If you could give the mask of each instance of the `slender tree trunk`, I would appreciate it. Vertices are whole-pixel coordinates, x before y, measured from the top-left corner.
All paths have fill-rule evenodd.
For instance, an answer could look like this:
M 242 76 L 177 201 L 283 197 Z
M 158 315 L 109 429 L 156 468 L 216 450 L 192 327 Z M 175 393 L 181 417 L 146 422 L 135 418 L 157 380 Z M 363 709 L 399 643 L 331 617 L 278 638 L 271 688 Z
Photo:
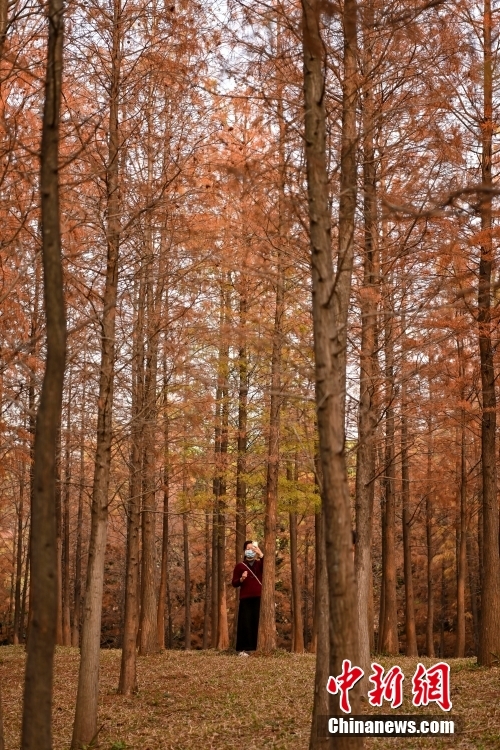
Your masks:
M 390 309 L 392 302 L 386 293 L 385 307 L 384 336 L 386 397 L 385 441 L 385 469 L 383 502 L 384 506 L 382 532 L 384 538 L 383 543 L 382 573 L 383 581 L 383 616 L 380 620 L 379 651 L 388 654 L 399 654 L 399 647 L 397 621 L 396 568 L 395 542 L 395 421 L 393 401 L 394 395 L 394 365 L 392 313 Z
M 191 650 L 191 585 L 190 572 L 189 549 L 188 511 L 187 510 L 182 513 L 183 537 L 184 574 L 185 617 L 184 640 L 185 650 Z
M 296 512 L 290 512 L 289 516 L 290 530 L 290 551 L 291 571 L 292 593 L 293 631 L 292 652 L 300 653 L 304 652 L 303 624 L 302 617 L 302 594 L 300 584 L 300 576 L 298 564 L 297 533 L 297 516 Z
M 113 27 L 112 34 L 108 162 L 106 171 L 107 185 L 107 264 L 103 302 L 101 351 L 97 424 L 97 438 L 92 498 L 91 525 L 81 643 L 81 656 L 74 726 L 71 746 L 72 750 L 80 750 L 81 745 L 88 744 L 96 738 L 99 683 L 99 667 L 102 603 L 108 515 L 108 493 L 110 478 L 115 349 L 115 326 L 117 295 L 119 246 L 120 242 L 119 144 L 118 119 L 121 55 L 121 0 L 113 0 Z
M 461 418 L 460 441 L 461 445 L 460 464 L 460 505 L 458 515 L 457 532 L 458 536 L 457 573 L 457 620 L 455 654 L 456 658 L 463 658 L 465 654 L 466 625 L 465 620 L 465 594 L 467 551 L 467 509 L 466 504 L 467 482 L 466 447 L 465 441 L 466 437 L 466 430 L 465 409 L 461 407 Z M 459 347 L 458 357 L 461 363 L 461 352 Z
M 71 422 L 71 398 L 72 394 L 71 381 L 71 375 L 70 373 L 69 383 L 66 428 L 65 453 L 64 490 L 62 494 L 63 501 L 62 528 L 63 551 L 62 564 L 62 641 L 64 646 L 71 646 L 70 595 L 70 506 L 71 472 L 70 436 Z
M 375 401 L 376 352 L 378 291 L 377 276 L 377 213 L 376 172 L 374 144 L 375 110 L 371 77 L 373 62 L 372 44 L 374 23 L 373 1 L 369 0 L 365 7 L 363 18 L 363 76 L 364 82 L 362 103 L 363 127 L 363 162 L 364 226 L 363 287 L 361 291 L 361 342 L 360 365 L 360 391 L 358 415 L 358 443 L 356 463 L 356 527 L 355 566 L 357 585 L 357 598 L 359 629 L 360 665 L 365 671 L 364 691 L 369 686 L 367 676 L 370 669 L 370 645 L 373 634 L 373 623 L 370 618 L 372 590 L 372 535 L 375 476 L 375 452 L 374 439 L 377 419 Z
M 403 374 L 403 380 L 401 386 L 401 460 L 402 482 L 402 516 L 403 538 L 405 595 L 405 614 L 406 656 L 418 656 L 416 631 L 411 548 L 411 528 L 410 495 L 409 461 L 408 448 L 408 432 L 406 382 Z M 403 314 L 402 319 L 403 336 L 405 329 L 405 320 Z
M 278 232 L 277 241 L 275 307 L 275 316 L 272 341 L 269 429 L 267 461 L 267 472 L 265 497 L 264 538 L 264 550 L 265 562 L 263 573 L 257 651 L 269 653 L 276 649 L 276 612 L 275 595 L 276 563 L 276 536 L 279 468 L 280 419 L 282 401 L 281 384 L 283 338 L 283 328 L 285 309 L 285 282 L 283 258 L 283 247 L 285 235 L 285 209 L 284 205 L 285 173 L 285 126 L 282 95 L 281 89 L 277 95 L 278 105 L 277 111 L 279 134 L 278 154 L 279 164 Z M 278 31 L 277 47 L 280 53 L 280 32 Z
M 433 562 L 434 552 L 432 526 L 433 518 L 433 504 L 432 499 L 433 495 L 432 478 L 432 422 L 429 418 L 428 431 L 427 482 L 426 507 L 426 531 L 427 553 L 427 609 L 426 632 L 426 655 L 432 658 L 435 656 L 434 641 L 434 598 L 433 575 Z
M 477 580 L 472 562 L 474 559 L 474 553 L 472 543 L 472 538 L 470 533 L 468 530 L 466 539 L 468 564 L 467 565 L 469 574 L 469 585 L 473 623 L 474 647 L 474 653 L 476 653 L 477 655 L 479 639 L 479 616 L 477 602 Z
M 80 640 L 80 624 L 82 604 L 82 536 L 83 514 L 83 500 L 85 477 L 85 416 L 86 394 L 86 381 L 84 381 L 82 400 L 82 407 L 80 433 L 80 460 L 79 475 L 80 479 L 78 499 L 77 524 L 76 535 L 75 560 L 74 597 L 73 610 L 72 637 L 72 647 L 78 647 Z M 84 371 L 86 362 L 84 359 Z
M 491 0 L 484 0 L 483 13 L 484 91 L 484 116 L 481 129 L 482 135 L 481 169 L 484 192 L 481 197 L 480 209 L 481 225 L 481 250 L 479 266 L 478 305 L 478 325 L 482 400 L 481 445 L 483 527 L 483 569 L 481 599 L 481 612 L 478 663 L 483 666 L 497 665 L 500 658 L 500 562 L 499 539 L 499 509 L 497 491 L 496 452 L 496 400 L 494 363 L 491 326 L 491 285 L 494 254 L 492 236 L 492 160 L 493 106 L 492 15 Z
M 320 31 L 320 6 L 317 0 L 303 1 L 304 82 L 305 106 L 305 142 L 309 208 L 312 278 L 314 343 L 318 429 L 323 482 L 322 495 L 324 504 L 326 555 L 328 574 L 330 629 L 329 675 L 340 675 L 343 661 L 348 658 L 353 665 L 359 662 L 356 589 L 352 551 L 351 509 L 345 455 L 345 423 L 347 317 L 351 286 L 356 195 L 356 120 L 357 94 L 356 3 L 352 0 L 345 0 L 343 9 L 344 53 L 339 219 L 338 230 L 339 240 L 336 278 L 333 273 L 329 200 L 329 183 L 326 163 L 324 47 Z M 363 738 L 339 736 L 337 746 L 340 750 L 363 747 Z M 351 693 L 353 714 L 359 713 L 359 693 L 355 688 Z M 331 699 L 331 714 L 340 715 L 338 694 Z
M 25 482 L 24 473 L 24 464 L 21 469 L 20 485 L 19 490 L 19 503 L 17 509 L 17 544 L 15 584 L 14 607 L 14 618 L 13 641 L 14 645 L 18 644 L 20 640 L 21 622 L 21 586 L 23 562 L 23 523 L 24 501 L 24 486 Z
M 62 523 L 62 493 L 61 470 L 61 429 L 59 430 L 58 445 L 56 460 L 56 543 L 57 565 L 57 613 L 56 636 L 56 645 L 63 645 L 63 617 L 62 594 L 62 562 L 63 552 Z
M 136 303 L 136 314 L 133 337 L 131 435 L 129 489 L 127 528 L 127 549 L 125 583 L 124 629 L 123 636 L 120 674 L 118 692 L 124 695 L 130 695 L 137 691 L 137 639 L 139 627 L 139 603 L 140 531 L 141 525 L 140 516 L 142 492 L 143 424 L 144 389 L 144 301 L 145 288 L 143 271 L 140 267 Z
M 310 544 L 308 531 L 306 531 L 305 540 L 304 563 L 304 586 L 303 590 L 304 596 L 304 607 L 303 630 L 304 649 L 308 649 L 310 647 L 312 639 L 310 638 L 309 615 L 309 548 Z
M 316 572 L 315 605 L 314 609 L 317 635 L 316 640 L 316 663 L 314 689 L 313 711 L 309 744 L 309 750 L 328 750 L 331 746 L 331 739 L 327 736 L 319 736 L 317 729 L 319 718 L 329 715 L 329 695 L 325 688 L 329 675 L 329 632 L 328 625 L 329 621 L 328 606 L 328 584 L 324 529 L 324 515 L 320 512 L 315 515 L 316 561 Z
M 219 492 L 218 513 L 218 530 L 217 545 L 218 577 L 217 581 L 218 593 L 218 626 L 217 649 L 226 651 L 229 647 L 229 633 L 228 626 L 225 572 L 226 542 L 226 483 L 228 440 L 229 404 L 228 376 L 229 346 L 224 342 L 222 362 L 223 370 L 221 421 Z M 226 325 L 228 321 L 229 297 L 229 291 L 225 292 L 225 309 L 224 313 Z
M 163 459 L 163 516 L 162 539 L 162 548 L 160 570 L 160 581 L 158 599 L 157 627 L 158 633 L 158 643 L 161 650 L 165 649 L 165 611 L 169 582 L 168 578 L 169 572 L 169 486 L 170 479 L 169 470 L 169 429 L 168 406 L 166 366 L 166 360 L 164 360 L 163 371 L 164 369 L 164 381 L 163 385 L 164 401 L 164 436 Z
M 210 611 L 210 597 L 211 567 L 210 554 L 211 546 L 210 523 L 210 513 L 207 509 L 205 512 L 205 587 L 204 610 L 203 639 L 202 649 L 208 649 L 209 643 Z
M 34 453 L 34 481 L 31 514 L 32 533 L 31 538 L 32 573 L 31 577 L 32 617 L 25 675 L 21 750 L 52 750 L 51 714 L 52 710 L 53 663 L 56 630 L 57 608 L 57 578 L 55 507 L 55 481 L 58 434 L 61 422 L 63 385 L 66 354 L 66 320 L 63 287 L 59 201 L 58 157 L 59 153 L 59 127 L 63 55 L 64 6 L 62 0 L 47 0 L 48 41 L 44 107 L 42 128 L 40 184 L 42 229 L 42 254 L 44 274 L 44 297 L 46 321 L 46 364 L 36 422 Z

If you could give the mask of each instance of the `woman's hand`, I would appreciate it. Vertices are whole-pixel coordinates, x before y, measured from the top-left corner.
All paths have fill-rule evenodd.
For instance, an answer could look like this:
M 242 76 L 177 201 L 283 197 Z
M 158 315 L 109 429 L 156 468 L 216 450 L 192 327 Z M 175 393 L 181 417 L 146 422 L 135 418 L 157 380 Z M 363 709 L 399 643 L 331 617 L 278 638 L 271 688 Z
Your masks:
M 246 578 L 247 578 L 248 574 L 248 572 L 246 571 L 244 571 L 240 579 L 240 583 L 243 583 Z
M 254 550 L 258 557 L 261 558 L 263 557 L 263 553 L 262 552 L 257 544 L 253 544 L 249 547 L 253 550 Z

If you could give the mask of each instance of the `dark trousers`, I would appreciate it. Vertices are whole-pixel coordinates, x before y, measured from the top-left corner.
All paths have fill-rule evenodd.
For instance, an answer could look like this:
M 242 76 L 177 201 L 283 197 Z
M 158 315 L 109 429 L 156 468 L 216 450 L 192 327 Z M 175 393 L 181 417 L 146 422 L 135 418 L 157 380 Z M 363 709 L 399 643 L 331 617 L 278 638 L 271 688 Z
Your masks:
M 258 631 L 260 607 L 260 597 L 248 597 L 240 600 L 239 605 L 237 630 L 236 651 L 255 651 L 257 647 Z

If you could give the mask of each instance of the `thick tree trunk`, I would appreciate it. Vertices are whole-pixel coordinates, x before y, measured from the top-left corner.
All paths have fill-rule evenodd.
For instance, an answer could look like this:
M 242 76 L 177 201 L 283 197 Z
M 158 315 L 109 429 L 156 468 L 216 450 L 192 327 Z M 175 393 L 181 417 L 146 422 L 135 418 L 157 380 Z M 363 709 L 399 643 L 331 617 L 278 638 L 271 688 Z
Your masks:
M 32 616 L 25 674 L 21 750 L 50 750 L 52 746 L 51 716 L 52 710 L 53 663 L 56 630 L 57 606 L 57 579 L 55 502 L 56 452 L 62 412 L 62 398 L 66 351 L 66 322 L 63 287 L 59 201 L 58 157 L 59 153 L 59 126 L 63 59 L 63 37 L 64 21 L 62 0 L 48 0 L 47 10 L 48 32 L 47 60 L 42 131 L 40 184 L 42 229 L 42 254 L 44 274 L 44 295 L 46 322 L 46 365 L 37 415 L 34 451 L 34 482 L 31 515 L 32 532 L 31 543 L 32 572 L 31 576 Z
M 97 423 L 97 438 L 92 498 L 91 525 L 81 644 L 81 655 L 74 726 L 71 746 L 72 750 L 79 750 L 82 744 L 88 744 L 96 738 L 99 683 L 99 668 L 102 603 L 108 515 L 108 495 L 110 476 L 115 350 L 115 325 L 117 294 L 119 245 L 120 241 L 119 144 L 118 118 L 121 54 L 121 0 L 115 0 L 113 4 L 109 128 L 109 152 L 106 172 L 107 184 L 107 265 L 103 301 L 101 352 Z
M 491 326 L 491 286 L 494 254 L 492 236 L 492 142 L 493 126 L 492 93 L 493 85 L 492 20 L 491 0 L 484 0 L 483 13 L 484 91 L 484 116 L 482 126 L 482 150 L 481 161 L 482 181 L 485 192 L 481 196 L 480 210 L 481 224 L 481 252 L 479 266 L 478 305 L 478 325 L 482 399 L 481 444 L 483 529 L 483 547 L 480 634 L 478 654 L 478 663 L 484 667 L 498 663 L 500 651 L 500 562 L 499 539 L 499 509 L 497 491 L 496 452 L 496 400 L 494 363 Z
M 333 274 L 329 201 L 329 184 L 326 164 L 324 47 L 320 32 L 320 3 L 303 1 L 304 83 L 305 105 L 305 140 L 309 209 L 312 276 L 314 342 L 318 427 L 323 486 L 322 493 L 325 521 L 326 558 L 328 574 L 330 639 L 329 675 L 341 674 L 343 659 L 349 659 L 353 665 L 359 662 L 356 589 L 352 551 L 351 511 L 345 454 L 346 343 L 348 306 L 351 286 L 356 190 L 356 116 L 357 94 L 356 5 L 353 0 L 346 0 L 343 8 L 344 54 L 338 263 L 336 278 Z M 340 750 L 363 747 L 363 738 L 339 736 L 336 745 Z M 360 705 L 358 692 L 355 688 L 351 693 L 351 704 L 354 715 L 359 713 Z M 338 693 L 331 702 L 331 713 L 340 715 Z

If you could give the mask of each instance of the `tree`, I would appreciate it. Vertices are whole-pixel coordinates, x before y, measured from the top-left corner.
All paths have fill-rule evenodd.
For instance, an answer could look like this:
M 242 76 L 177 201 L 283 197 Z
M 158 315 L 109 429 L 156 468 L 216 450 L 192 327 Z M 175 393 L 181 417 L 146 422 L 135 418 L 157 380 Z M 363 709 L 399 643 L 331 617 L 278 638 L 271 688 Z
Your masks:
M 63 0 L 49 0 L 47 7 L 48 42 L 42 131 L 40 175 L 42 250 L 47 347 L 45 372 L 37 414 L 34 450 L 34 488 L 31 512 L 32 531 L 31 536 L 32 575 L 31 579 L 32 615 L 25 676 L 23 715 L 21 746 L 23 750 L 50 749 L 52 745 L 51 716 L 52 706 L 53 663 L 56 631 L 57 604 L 55 500 L 56 453 L 62 412 L 62 399 L 66 353 L 66 317 L 64 304 L 59 203 L 59 134 L 63 53 L 64 9 Z
M 329 599 L 329 667 L 331 675 L 341 674 L 343 659 L 349 659 L 357 665 L 359 657 L 356 606 L 356 589 L 352 556 L 352 532 L 350 518 L 350 503 L 345 456 L 345 397 L 347 316 L 351 283 L 356 193 L 356 113 L 357 95 L 356 4 L 346 0 L 343 11 L 344 51 L 341 156 L 337 269 L 335 277 L 332 265 L 328 178 L 326 160 L 324 49 L 320 29 L 320 5 L 315 1 L 303 3 L 303 33 L 306 164 L 309 206 L 316 397 L 321 468 Z M 363 747 L 362 738 L 339 737 L 338 748 Z M 353 697 L 353 712 L 359 711 L 359 697 Z M 334 714 L 339 715 L 338 697 L 332 706 Z M 325 656 L 318 652 L 317 659 Z

